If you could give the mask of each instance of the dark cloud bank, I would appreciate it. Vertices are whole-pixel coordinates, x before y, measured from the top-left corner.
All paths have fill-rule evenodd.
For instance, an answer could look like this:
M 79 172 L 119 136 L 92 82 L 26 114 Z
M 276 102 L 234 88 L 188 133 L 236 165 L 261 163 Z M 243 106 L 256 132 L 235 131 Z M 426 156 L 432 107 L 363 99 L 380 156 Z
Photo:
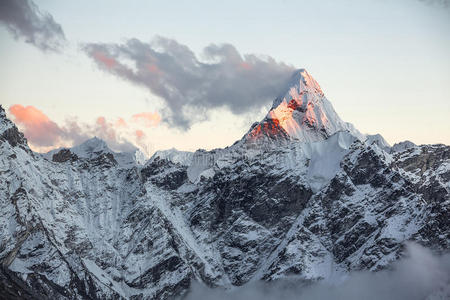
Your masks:
M 16 39 L 24 39 L 26 42 L 31 44 L 44 51 L 59 51 L 65 42 L 65 37 L 61 25 L 57 24 L 50 13 L 40 11 L 36 4 L 30 0 L 0 0 L 0 23 L 3 23 Z
M 193 123 L 207 119 L 208 110 L 221 107 L 225 107 L 235 114 L 243 114 L 270 102 L 279 94 L 294 70 L 292 66 L 279 62 L 268 56 L 263 57 L 252 54 L 241 55 L 233 45 L 229 44 L 216 45 L 212 44 L 204 48 L 200 59 L 186 46 L 181 44 L 174 40 L 162 37 L 157 37 L 148 44 L 137 39 L 131 39 L 123 44 L 114 44 L 92 43 L 84 45 L 83 49 L 98 65 L 103 70 L 135 84 L 145 87 L 153 93 L 164 99 L 168 109 L 163 116 L 163 120 L 173 126 L 183 129 L 188 129 Z
M 342 283 L 333 285 L 321 282 L 310 284 L 300 283 L 293 279 L 267 283 L 259 282 L 246 285 L 233 291 L 225 291 L 221 289 L 211 289 L 199 284 L 193 285 L 189 294 L 182 299 L 191 300 L 205 300 L 209 299 L 226 300 L 274 300 L 279 299 L 294 300 L 321 300 L 325 299 L 342 300 L 396 300 L 405 299 L 412 300 L 427 299 L 431 300 L 444 299 L 450 299 L 450 255 L 435 256 L 428 250 L 416 244 L 407 244 L 407 257 L 395 263 L 391 269 L 378 272 L 354 272 Z

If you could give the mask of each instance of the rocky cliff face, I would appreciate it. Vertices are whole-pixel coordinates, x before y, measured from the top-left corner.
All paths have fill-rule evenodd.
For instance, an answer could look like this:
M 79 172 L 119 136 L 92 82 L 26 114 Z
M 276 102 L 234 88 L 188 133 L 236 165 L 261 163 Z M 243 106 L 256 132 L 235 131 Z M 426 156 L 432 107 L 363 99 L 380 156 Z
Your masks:
M 101 140 L 93 139 L 72 149 L 60 149 L 46 155 L 34 153 L 27 147 L 26 139 L 0 109 L 0 260 L 0 294 L 11 299 L 164 299 L 185 293 L 194 279 L 210 286 L 232 287 L 258 280 L 272 280 L 289 276 L 304 280 L 332 280 L 352 270 L 380 270 L 402 255 L 405 240 L 414 240 L 437 251 L 450 250 L 450 147 L 443 145 L 404 146 L 391 148 L 378 138 L 367 138 L 339 119 L 318 85 L 304 70 L 293 76 L 294 82 L 285 97 L 278 98 L 267 118 L 254 125 L 242 140 L 227 148 L 190 153 L 173 150 L 158 152 L 144 165 L 137 164 L 133 154 L 113 153 Z

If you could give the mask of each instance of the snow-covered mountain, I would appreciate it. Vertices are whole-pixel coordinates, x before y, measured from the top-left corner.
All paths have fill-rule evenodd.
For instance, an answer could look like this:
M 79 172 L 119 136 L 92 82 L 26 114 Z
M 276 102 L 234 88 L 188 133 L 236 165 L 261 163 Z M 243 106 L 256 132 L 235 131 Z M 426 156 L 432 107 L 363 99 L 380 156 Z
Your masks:
M 193 153 L 174 150 L 160 151 L 144 163 L 136 159 L 136 153 L 114 153 L 99 138 L 70 149 L 62 149 L 43 155 L 31 152 L 23 135 L 0 108 L 0 261 L 0 294 L 9 299 L 163 299 L 186 293 L 193 279 L 209 286 L 230 288 L 259 280 L 271 280 L 288 277 L 304 281 L 337 280 L 352 270 L 378 270 L 388 266 L 402 255 L 405 241 L 412 240 L 442 253 L 450 249 L 450 147 L 443 145 L 415 145 L 409 142 L 390 147 L 380 135 L 365 136 L 339 118 L 317 83 L 305 70 L 299 70 L 293 77 L 285 92 L 275 100 L 272 109 L 262 121 L 254 124 L 245 136 L 230 147 L 210 151 L 200 150 Z
M 324 140 L 339 131 L 348 131 L 353 135 L 363 140 L 363 135 L 350 124 L 342 121 L 335 111 L 331 104 L 324 95 L 320 86 L 305 69 L 301 69 L 294 73 L 287 86 L 284 93 L 275 100 L 271 109 L 263 121 L 254 124 L 244 138 L 248 141 L 252 141 L 270 138 L 296 140 L 302 142 L 312 142 Z
M 106 142 L 96 137 L 94 137 L 81 144 L 69 149 L 65 148 L 59 148 L 43 154 L 46 159 L 58 162 L 64 162 L 68 160 L 76 160 L 79 158 L 90 160 L 94 159 L 99 156 L 104 155 L 108 156 L 116 161 L 120 165 L 124 167 L 132 167 L 136 165 L 141 165 L 145 164 L 146 159 L 144 154 L 138 149 L 137 149 L 132 152 L 114 152 L 107 146 Z

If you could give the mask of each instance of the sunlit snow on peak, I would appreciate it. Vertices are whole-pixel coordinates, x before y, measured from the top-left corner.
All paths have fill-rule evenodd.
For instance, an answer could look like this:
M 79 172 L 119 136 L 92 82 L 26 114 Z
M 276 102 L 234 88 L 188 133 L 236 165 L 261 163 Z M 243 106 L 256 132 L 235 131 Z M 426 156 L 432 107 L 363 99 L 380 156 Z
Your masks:
M 271 109 L 264 120 L 249 133 L 250 140 L 254 141 L 256 136 L 277 136 L 273 131 L 274 127 L 263 126 L 266 124 L 278 124 L 280 129 L 278 136 L 283 137 L 286 132 L 291 139 L 307 142 L 319 141 L 325 139 L 339 131 L 349 131 L 357 137 L 362 135 L 349 124 L 342 121 L 335 111 L 332 105 L 326 98 L 320 86 L 314 78 L 305 69 L 300 69 L 294 73 L 283 94 L 275 100 Z M 259 133 L 265 128 L 269 128 L 271 132 L 265 132 Z

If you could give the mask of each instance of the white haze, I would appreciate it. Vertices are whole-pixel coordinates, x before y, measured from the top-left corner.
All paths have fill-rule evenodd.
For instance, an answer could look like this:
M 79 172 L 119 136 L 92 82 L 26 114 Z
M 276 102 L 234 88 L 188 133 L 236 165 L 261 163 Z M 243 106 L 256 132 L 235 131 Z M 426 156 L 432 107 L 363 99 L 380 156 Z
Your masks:
M 222 289 L 210 289 L 198 283 L 193 284 L 190 291 L 183 299 L 190 300 L 204 300 L 208 299 L 227 300 L 270 300 L 274 299 L 299 300 L 320 300 L 324 299 L 343 300 L 377 300 L 382 299 L 386 300 L 407 299 L 411 300 L 420 299 L 450 299 L 450 254 L 438 256 L 433 255 L 431 251 L 417 244 L 409 243 L 407 247 L 407 253 L 406 257 L 393 264 L 391 269 L 377 272 L 353 272 L 340 284 L 331 284 L 324 281 L 309 284 L 293 279 L 270 282 L 263 282 L 251 283 L 230 291 Z

